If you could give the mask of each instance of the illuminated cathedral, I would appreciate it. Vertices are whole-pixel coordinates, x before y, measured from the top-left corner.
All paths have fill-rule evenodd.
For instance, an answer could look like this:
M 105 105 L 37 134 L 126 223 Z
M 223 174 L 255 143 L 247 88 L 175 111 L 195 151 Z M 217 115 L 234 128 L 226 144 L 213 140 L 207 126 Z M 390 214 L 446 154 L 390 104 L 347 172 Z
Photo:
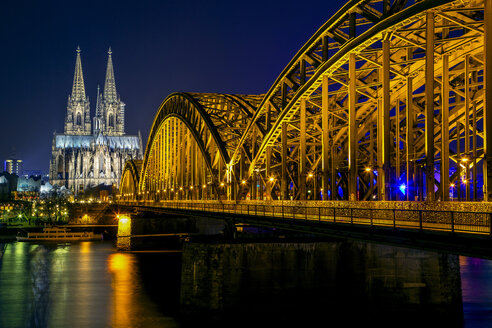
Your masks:
M 89 97 L 86 96 L 81 60 L 80 48 L 77 49 L 74 77 L 71 96 L 69 94 L 63 134 L 54 133 L 53 137 L 49 176 L 51 184 L 64 186 L 70 190 L 76 195 L 90 188 L 101 185 L 111 185 L 118 188 L 120 177 L 126 161 L 130 159 L 142 159 L 142 135 L 125 135 L 125 105 L 117 94 L 114 73 L 111 48 L 109 50 L 105 82 L 103 91 L 101 94 L 98 86 L 95 114 L 91 121 Z

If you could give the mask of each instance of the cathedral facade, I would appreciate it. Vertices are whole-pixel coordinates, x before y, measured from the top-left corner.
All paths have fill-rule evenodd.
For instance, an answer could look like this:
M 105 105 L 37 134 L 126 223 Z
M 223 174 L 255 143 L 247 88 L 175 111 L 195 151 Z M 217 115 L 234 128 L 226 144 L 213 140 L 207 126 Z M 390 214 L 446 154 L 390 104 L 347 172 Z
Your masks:
M 118 188 L 122 171 L 127 160 L 134 159 L 141 159 L 143 153 L 141 135 L 125 135 L 125 106 L 116 91 L 111 49 L 109 48 L 106 75 L 103 92 L 101 93 L 98 86 L 95 114 L 91 121 L 89 98 L 86 95 L 79 47 L 77 51 L 74 77 L 71 96 L 69 94 L 63 134 L 54 133 L 53 137 L 49 176 L 51 184 L 55 185 L 64 186 L 69 189 L 76 195 L 90 188 L 101 185 L 111 185 Z

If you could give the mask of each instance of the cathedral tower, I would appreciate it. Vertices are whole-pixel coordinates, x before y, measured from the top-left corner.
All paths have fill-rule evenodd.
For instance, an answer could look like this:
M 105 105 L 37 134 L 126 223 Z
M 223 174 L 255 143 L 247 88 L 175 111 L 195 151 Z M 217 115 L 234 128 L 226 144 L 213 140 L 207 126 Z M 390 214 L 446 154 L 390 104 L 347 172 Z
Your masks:
M 54 133 L 52 144 L 52 154 L 50 164 L 50 184 L 64 186 L 75 195 L 79 195 L 91 190 L 113 190 L 119 186 L 121 174 L 126 161 L 130 159 L 142 159 L 143 153 L 141 135 L 126 135 L 124 129 L 124 121 L 125 105 L 120 99 L 116 91 L 112 59 L 110 48 L 108 54 L 108 61 L 104 89 L 100 90 L 98 85 L 95 114 L 93 118 L 93 131 L 91 131 L 91 123 L 89 101 L 86 96 L 79 47 L 77 53 L 72 93 L 69 97 L 65 123 L 65 132 L 61 134 Z
M 102 111 L 104 119 L 104 132 L 109 135 L 117 136 L 121 136 L 125 134 L 124 129 L 124 124 L 125 104 L 120 99 L 118 93 L 117 95 L 112 58 L 112 53 L 111 48 L 109 48 L 106 75 L 104 89 Z
M 65 128 L 64 130 L 65 134 L 78 135 L 91 135 L 90 101 L 86 96 L 82 68 L 80 52 L 81 52 L 80 47 L 77 48 L 77 53 L 72 91 L 68 98 L 67 111 L 65 121 Z

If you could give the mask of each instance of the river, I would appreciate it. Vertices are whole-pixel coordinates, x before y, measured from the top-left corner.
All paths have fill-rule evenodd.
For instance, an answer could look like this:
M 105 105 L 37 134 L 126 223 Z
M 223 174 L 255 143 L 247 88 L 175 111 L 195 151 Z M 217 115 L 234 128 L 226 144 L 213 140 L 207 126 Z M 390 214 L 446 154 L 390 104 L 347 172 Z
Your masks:
M 360 261 L 322 260 L 334 249 L 333 245 L 315 247 L 322 250 L 315 254 L 312 247 L 289 246 L 288 251 L 283 248 L 257 248 L 248 255 L 241 255 L 236 246 L 228 250 L 233 254 L 224 261 L 217 260 L 217 255 L 228 252 L 211 250 L 209 246 L 203 248 L 208 257 L 201 262 L 196 259 L 197 247 L 184 265 L 185 256 L 178 252 L 144 253 L 118 253 L 111 241 L 58 244 L 8 243 L 0 263 L 0 327 L 203 327 L 212 322 L 217 326 L 232 327 L 253 326 L 258 327 L 280 323 L 284 326 L 314 326 L 314 317 L 302 305 L 321 299 L 317 290 L 329 293 L 330 287 L 340 291 L 314 310 L 319 314 L 328 313 L 335 303 L 354 305 L 349 311 L 354 317 L 363 312 L 364 302 L 391 302 L 398 305 L 401 300 L 386 300 L 393 294 L 403 295 L 396 286 L 405 286 L 406 303 L 429 303 L 444 285 L 462 289 L 448 292 L 462 297 L 462 321 L 454 321 L 456 327 L 492 327 L 492 261 L 461 256 L 456 261 L 459 265 L 458 282 L 447 278 L 453 258 L 429 255 L 424 252 L 411 250 L 407 253 L 384 246 L 371 251 L 370 257 L 390 257 L 389 261 L 369 261 L 364 266 L 369 269 L 360 270 Z M 217 298 L 221 309 L 235 314 L 226 320 L 215 319 L 218 312 L 196 312 L 192 321 L 180 315 L 180 294 L 183 301 L 182 288 L 193 295 L 187 303 L 211 305 L 210 299 Z M 221 282 L 218 292 L 208 280 L 205 287 L 199 285 L 200 269 L 195 265 L 206 262 L 212 267 L 216 264 L 221 271 L 206 271 L 215 278 L 201 277 L 210 280 L 227 280 L 229 285 Z M 326 268 L 313 275 L 312 271 L 333 265 L 346 272 L 346 279 Z M 185 266 L 191 268 L 192 281 L 182 281 L 182 270 Z M 367 285 L 369 280 L 373 286 L 392 285 L 390 292 L 379 289 L 359 287 Z M 331 316 L 325 316 L 325 327 L 339 327 Z M 392 326 L 402 326 L 411 321 L 400 317 Z M 302 291 L 297 290 L 295 295 L 282 292 L 302 285 Z M 418 281 L 401 285 L 391 275 L 398 276 L 406 281 Z M 349 263 L 357 262 L 358 269 L 348 273 Z M 419 267 L 430 263 L 437 268 L 423 269 Z M 393 310 L 386 306 L 377 316 Z M 381 285 L 373 282 L 382 277 L 386 283 Z M 252 269 L 244 269 L 244 263 L 249 263 Z M 281 272 L 274 271 L 272 267 L 282 267 Z M 240 306 L 243 310 L 235 311 L 234 306 Z M 364 293 L 371 293 L 370 297 L 360 296 Z M 238 260 L 242 266 L 239 274 Z M 436 287 L 436 280 L 442 285 Z M 225 271 L 235 271 L 224 275 Z M 248 306 L 253 302 L 258 306 Z M 370 253 L 365 249 L 364 256 Z

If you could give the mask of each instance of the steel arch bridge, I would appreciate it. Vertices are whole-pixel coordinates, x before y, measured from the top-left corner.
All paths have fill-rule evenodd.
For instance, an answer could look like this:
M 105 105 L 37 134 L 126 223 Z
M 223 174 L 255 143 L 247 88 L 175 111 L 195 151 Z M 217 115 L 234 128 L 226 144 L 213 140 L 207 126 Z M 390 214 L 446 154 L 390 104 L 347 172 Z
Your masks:
M 492 112 L 492 87 L 492 74 L 484 74 L 492 68 L 492 26 L 492 1 L 411 0 L 353 1 L 348 2 L 316 32 L 291 60 L 265 95 L 238 95 L 195 93 L 176 93 L 169 95 L 159 107 L 152 126 L 140 172 L 128 164 L 123 172 L 121 197 L 125 199 L 234 199 L 429 200 L 491 200 L 492 194 L 492 154 L 486 151 L 492 140 Z

